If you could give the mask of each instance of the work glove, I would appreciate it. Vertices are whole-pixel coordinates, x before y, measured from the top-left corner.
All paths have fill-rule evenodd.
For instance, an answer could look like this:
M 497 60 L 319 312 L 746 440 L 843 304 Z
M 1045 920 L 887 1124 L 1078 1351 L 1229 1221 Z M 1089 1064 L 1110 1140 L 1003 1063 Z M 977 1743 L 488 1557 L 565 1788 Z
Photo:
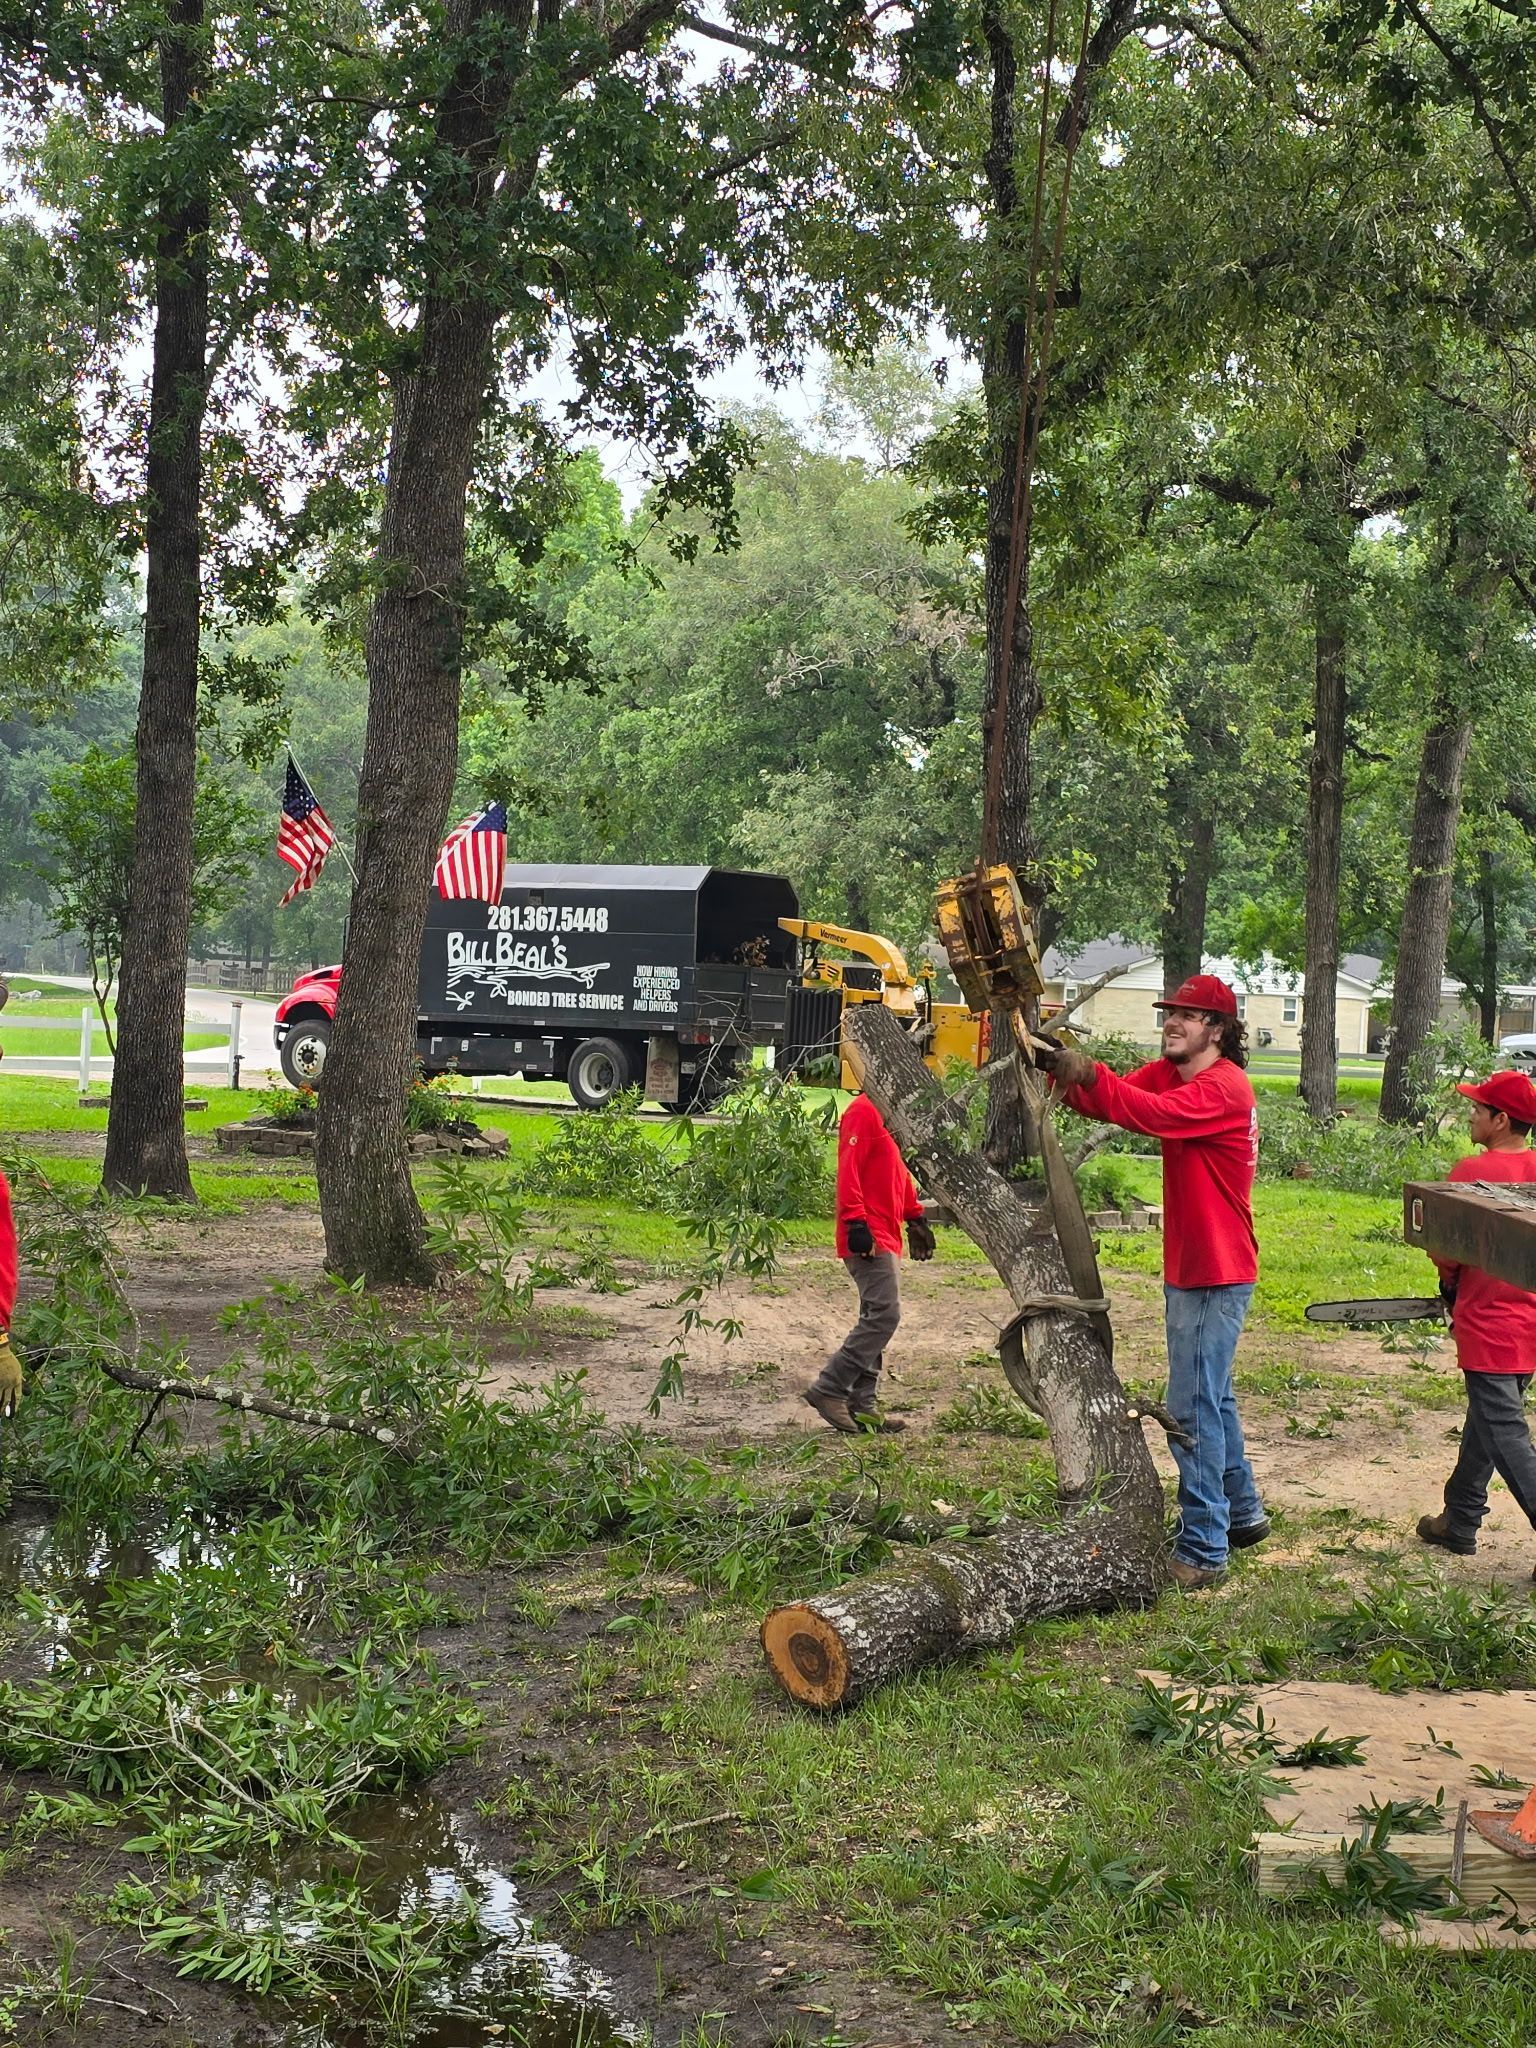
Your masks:
M 860 1218 L 849 1221 L 846 1227 L 846 1241 L 850 1255 L 869 1257 L 875 1253 L 875 1243 L 873 1234 L 867 1220 Z
M 1447 1324 L 1453 1320 L 1454 1311 L 1459 1283 L 1442 1281 L 1439 1287 L 1439 1294 L 1444 1307 Z
M 913 1260 L 921 1262 L 933 1259 L 936 1247 L 935 1233 L 925 1217 L 908 1218 L 906 1228 L 909 1253 Z
M 1048 1072 L 1061 1090 L 1091 1085 L 1096 1078 L 1098 1063 L 1088 1054 L 1078 1049 L 1060 1045 L 1053 1041 L 1042 1041 L 1037 1045 L 1035 1054 L 1038 1064 Z
M 22 1396 L 23 1387 L 21 1363 L 11 1347 L 8 1335 L 0 1332 L 0 1418 L 8 1419 L 14 1414 Z

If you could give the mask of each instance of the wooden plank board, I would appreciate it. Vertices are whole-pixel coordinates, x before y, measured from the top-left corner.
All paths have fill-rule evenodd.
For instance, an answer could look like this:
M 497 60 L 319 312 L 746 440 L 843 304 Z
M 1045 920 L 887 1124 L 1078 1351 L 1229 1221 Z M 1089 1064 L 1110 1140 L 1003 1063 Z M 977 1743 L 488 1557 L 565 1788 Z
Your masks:
M 1497 1907 L 1525 1922 L 1536 1918 L 1536 1861 L 1518 1859 L 1495 1847 L 1469 1826 L 1463 1843 L 1459 1876 L 1455 1872 L 1455 1828 L 1436 1834 L 1393 1834 L 1388 1845 L 1390 1854 L 1427 1879 L 1440 1879 L 1447 1904 Z M 1266 1832 L 1255 1835 L 1248 1850 L 1249 1869 L 1260 1895 L 1282 1896 L 1306 1889 L 1322 1877 L 1335 1886 L 1343 1883 L 1346 1849 L 1359 1835 Z M 1431 1936 L 1436 1922 L 1420 1919 L 1423 1935 Z M 1497 1930 L 1497 1917 L 1489 1925 Z
M 1441 1183 L 1409 1183 L 1404 1186 L 1404 1241 L 1437 1257 L 1473 1265 L 1514 1286 L 1536 1291 L 1536 1202 L 1530 1198 L 1536 1189 L 1519 1184 Z

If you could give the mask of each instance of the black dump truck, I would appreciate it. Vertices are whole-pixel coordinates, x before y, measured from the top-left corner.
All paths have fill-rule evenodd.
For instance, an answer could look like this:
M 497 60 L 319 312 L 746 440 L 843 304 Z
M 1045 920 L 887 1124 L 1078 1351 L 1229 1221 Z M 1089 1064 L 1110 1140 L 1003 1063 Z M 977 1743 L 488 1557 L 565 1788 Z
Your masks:
M 723 1095 L 753 1046 L 781 1040 L 796 944 L 776 921 L 799 914 L 795 891 L 783 877 L 700 866 L 550 865 L 508 865 L 499 904 L 431 898 L 418 983 L 418 1054 L 425 1072 L 563 1078 L 580 1106 L 599 1107 L 629 1085 L 680 1111 Z M 275 1034 L 285 1073 L 295 1085 L 315 1085 L 323 1065 L 340 970 L 328 969 L 300 981 L 279 1007 Z

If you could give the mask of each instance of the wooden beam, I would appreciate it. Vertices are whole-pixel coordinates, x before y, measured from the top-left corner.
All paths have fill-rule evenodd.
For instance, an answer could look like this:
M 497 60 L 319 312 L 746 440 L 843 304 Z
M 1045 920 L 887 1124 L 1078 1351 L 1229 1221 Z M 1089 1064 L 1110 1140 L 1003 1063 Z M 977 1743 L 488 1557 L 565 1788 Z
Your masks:
M 1536 1187 L 1515 1183 L 1409 1183 L 1404 1186 L 1404 1238 L 1407 1243 L 1440 1258 L 1475 1266 L 1513 1286 L 1536 1292 Z

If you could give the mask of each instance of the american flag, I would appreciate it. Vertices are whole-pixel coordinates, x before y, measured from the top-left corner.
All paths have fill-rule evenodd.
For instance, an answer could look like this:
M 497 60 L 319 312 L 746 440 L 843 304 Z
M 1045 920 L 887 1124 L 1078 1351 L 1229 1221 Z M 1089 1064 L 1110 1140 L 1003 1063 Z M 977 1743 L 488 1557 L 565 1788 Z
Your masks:
M 280 900 L 279 908 L 288 903 L 299 893 L 312 888 L 336 839 L 335 832 L 290 754 L 276 846 L 277 856 L 296 871 L 296 878 Z
M 507 821 L 503 804 L 494 801 L 481 812 L 471 815 L 449 834 L 440 851 L 434 873 L 434 882 L 442 899 L 474 898 L 491 903 L 500 902 L 505 874 Z

